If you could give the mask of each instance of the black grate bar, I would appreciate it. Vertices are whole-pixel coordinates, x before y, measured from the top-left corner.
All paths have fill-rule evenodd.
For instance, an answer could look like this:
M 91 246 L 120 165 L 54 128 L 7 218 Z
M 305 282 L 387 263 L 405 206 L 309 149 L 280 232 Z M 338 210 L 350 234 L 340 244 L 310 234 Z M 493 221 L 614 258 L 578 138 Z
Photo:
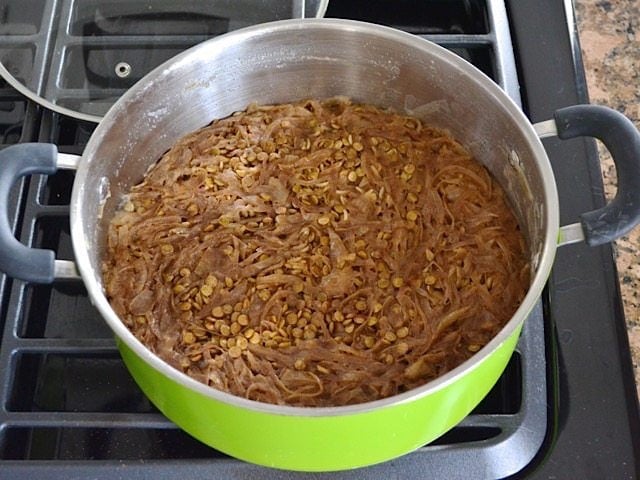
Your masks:
M 0 82 L 0 97 L 3 102 L 24 102 L 24 98 L 21 94 L 17 93 L 15 89 L 8 87 L 4 87 Z
M 16 352 L 25 353 L 76 354 L 104 354 L 117 352 L 117 348 L 114 339 L 108 338 L 85 338 L 79 339 L 57 338 L 14 338 L 12 343 Z
M 18 427 L 49 427 L 72 428 L 122 428 L 137 429 L 160 428 L 178 428 L 175 424 L 159 413 L 100 412 L 54 412 L 46 411 L 38 412 L 6 411 L 0 416 L 5 415 L 4 425 Z M 513 426 L 519 424 L 521 419 L 519 415 L 497 415 L 471 415 L 458 424 L 454 429 L 470 429 L 493 428 L 509 436 Z M 428 445 L 421 448 L 425 450 L 433 450 L 432 446 Z
M 38 202 L 34 202 L 32 206 L 34 210 L 34 219 L 45 217 L 69 217 L 69 205 L 43 205 Z
M 15 427 L 26 428 L 93 428 L 100 429 L 104 428 L 123 429 L 175 429 L 179 428 L 160 413 L 114 413 L 92 412 L 55 412 L 55 416 L 50 412 L 9 412 L 6 416 L 5 426 L 9 428 Z

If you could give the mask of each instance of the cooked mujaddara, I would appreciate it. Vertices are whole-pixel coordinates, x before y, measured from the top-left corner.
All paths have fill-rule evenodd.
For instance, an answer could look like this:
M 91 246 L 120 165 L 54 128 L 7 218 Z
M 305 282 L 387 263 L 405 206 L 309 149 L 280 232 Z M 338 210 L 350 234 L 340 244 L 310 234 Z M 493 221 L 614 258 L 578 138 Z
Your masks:
M 407 116 L 338 98 L 268 106 L 255 105 L 182 138 L 150 169 L 142 181 L 133 188 L 110 223 L 103 272 L 107 295 L 116 313 L 139 340 L 169 364 L 211 387 L 262 402 L 300 406 L 337 406 L 372 401 L 412 389 L 452 369 L 481 349 L 509 320 L 525 295 L 530 278 L 525 242 L 502 189 L 483 166 L 446 132 Z

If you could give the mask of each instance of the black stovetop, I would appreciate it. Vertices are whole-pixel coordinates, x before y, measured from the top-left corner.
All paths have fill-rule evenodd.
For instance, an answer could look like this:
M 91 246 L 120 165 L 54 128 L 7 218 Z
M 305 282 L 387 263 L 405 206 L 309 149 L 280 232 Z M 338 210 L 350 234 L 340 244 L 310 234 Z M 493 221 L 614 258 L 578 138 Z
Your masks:
M 640 476 L 640 419 L 613 256 L 611 246 L 592 248 L 581 244 L 559 248 L 553 272 L 538 307 L 527 321 L 519 346 L 499 383 L 466 420 L 438 440 L 400 459 L 352 472 L 302 475 L 313 478 L 555 478 L 632 479 Z M 192 439 L 159 414 L 134 384 L 119 357 L 109 330 L 91 304 L 81 283 L 57 282 L 52 285 L 29 285 L 0 276 L 0 366 L 0 478 L 196 478 L 297 478 L 297 474 L 270 470 L 239 462 Z M 575 28 L 562 0 L 438 0 L 429 2 L 340 0 L 331 2 L 326 16 L 358 19 L 391 25 L 438 42 L 477 65 L 505 88 L 533 122 L 547 120 L 557 108 L 587 101 L 586 92 Z M 67 171 L 47 177 L 35 176 L 15 186 L 9 206 L 17 236 L 27 244 L 55 250 L 58 259 L 73 259 L 67 214 L 74 174 Z M 0 81 L 0 147 L 27 141 L 53 142 L 64 152 L 81 153 L 95 125 L 49 112 L 30 102 Z M 595 145 L 592 140 L 544 140 L 558 183 L 562 224 L 574 223 L 580 213 L 603 205 L 602 184 Z

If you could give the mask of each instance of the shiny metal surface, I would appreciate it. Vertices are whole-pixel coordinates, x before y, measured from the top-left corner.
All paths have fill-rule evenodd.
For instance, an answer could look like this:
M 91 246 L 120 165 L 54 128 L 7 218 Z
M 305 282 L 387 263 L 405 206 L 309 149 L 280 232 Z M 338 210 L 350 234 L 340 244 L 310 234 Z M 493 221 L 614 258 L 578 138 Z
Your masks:
M 535 123 L 533 127 L 540 139 L 549 138 L 547 137 L 557 136 L 557 128 L 556 123 L 554 119 L 544 121 Z
M 59 279 L 76 280 L 81 278 L 80 274 L 76 266 L 75 262 L 67 260 L 54 260 L 54 278 Z
M 112 108 L 95 131 L 79 165 L 71 201 L 71 230 L 78 267 L 93 301 L 116 334 L 144 360 L 182 384 L 203 394 L 260 410 L 299 415 L 335 415 L 371 408 L 428 394 L 455 380 L 483 359 L 518 327 L 536 304 L 552 265 L 558 231 L 557 193 L 549 162 L 537 135 L 521 111 L 496 84 L 470 64 L 437 45 L 390 28 L 345 20 L 294 20 L 261 25 L 219 37 L 195 47 L 157 68 L 131 89 Z M 360 406 L 308 410 L 260 404 L 215 391 L 170 368 L 139 343 L 114 314 L 103 293 L 100 270 L 104 228 L 130 187 L 141 179 L 146 171 L 179 137 L 255 102 L 263 104 L 285 102 L 308 98 L 324 98 L 338 95 L 396 109 L 448 130 L 483 162 L 507 191 L 529 241 L 533 267 L 531 289 L 509 324 L 474 358 L 428 385 L 395 397 Z
M 585 240 L 585 234 L 581 223 L 575 223 L 560 227 L 558 238 L 558 246 L 562 246 L 581 242 Z
M 77 169 L 79 163 L 82 157 L 78 155 L 68 154 L 58 152 L 57 156 L 57 160 L 56 162 L 57 168 L 74 170 Z

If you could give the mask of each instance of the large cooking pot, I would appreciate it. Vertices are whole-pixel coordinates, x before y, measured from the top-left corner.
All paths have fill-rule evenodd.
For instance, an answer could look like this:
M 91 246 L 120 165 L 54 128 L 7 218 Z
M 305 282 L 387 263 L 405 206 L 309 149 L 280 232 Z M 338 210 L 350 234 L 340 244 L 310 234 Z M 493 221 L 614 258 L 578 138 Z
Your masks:
M 0 153 L 0 202 L 5 202 L 17 177 L 33 172 L 51 174 L 58 168 L 77 168 L 70 206 L 71 230 L 76 262 L 54 260 L 53 252 L 26 248 L 12 236 L 5 207 L 0 213 L 0 269 L 14 277 L 33 282 L 48 282 L 80 274 L 93 302 L 115 334 L 123 360 L 137 383 L 160 411 L 194 437 L 232 456 L 267 466 L 310 471 L 347 469 L 395 458 L 433 440 L 457 424 L 479 403 L 498 379 L 511 356 L 523 324 L 542 292 L 558 245 L 583 240 L 592 245 L 607 242 L 631 229 L 640 219 L 640 136 L 627 118 L 606 108 L 578 105 L 555 112 L 555 119 L 533 126 L 500 88 L 473 66 L 439 46 L 397 30 L 359 22 L 336 20 L 293 20 L 255 26 L 207 41 L 181 54 L 154 70 L 125 94 L 110 110 L 93 134 L 81 158 L 59 154 L 53 145 L 32 144 L 9 147 Z M 205 386 L 169 366 L 138 341 L 118 318 L 105 297 L 101 276 L 106 226 L 126 193 L 179 137 L 255 102 L 264 104 L 339 95 L 409 113 L 452 132 L 492 173 L 507 192 L 529 244 L 532 272 L 530 288 L 520 307 L 499 334 L 469 360 L 434 381 L 393 397 L 364 404 L 329 408 L 305 408 L 270 405 L 239 398 Z M 585 134 L 601 138 L 613 154 L 618 170 L 619 184 L 616 198 L 603 209 L 583 214 L 579 223 L 559 228 L 558 199 L 552 170 L 539 136 L 556 134 L 563 139 Z

